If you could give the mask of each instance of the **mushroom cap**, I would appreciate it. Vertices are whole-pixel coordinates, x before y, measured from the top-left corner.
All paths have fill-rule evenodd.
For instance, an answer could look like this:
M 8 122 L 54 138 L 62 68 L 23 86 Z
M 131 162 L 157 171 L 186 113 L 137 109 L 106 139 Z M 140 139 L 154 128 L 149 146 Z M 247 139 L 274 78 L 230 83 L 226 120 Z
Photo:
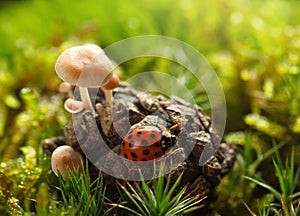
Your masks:
M 112 77 L 108 83 L 102 86 L 103 89 L 107 90 L 111 90 L 119 86 L 120 81 L 118 75 L 114 73 Z
M 92 44 L 86 44 L 88 45 L 77 46 L 66 49 L 58 58 L 55 65 L 55 70 L 58 76 L 63 80 L 68 83 L 82 87 L 86 87 L 95 88 L 105 85 L 112 78 L 113 72 L 114 67 L 112 63 L 99 46 Z
M 56 176 L 58 176 L 59 171 L 64 179 L 66 179 L 67 171 L 67 166 L 72 171 L 76 169 L 82 169 L 83 160 L 82 155 L 78 152 L 75 151 L 72 147 L 65 145 L 57 147 L 52 154 L 51 161 L 51 167 Z
M 72 85 L 66 82 L 64 82 L 60 84 L 59 87 L 59 92 L 64 93 L 71 91 L 72 91 Z
M 84 105 L 82 101 L 78 101 L 71 98 L 68 98 L 64 103 L 64 107 L 68 112 L 73 113 L 77 113 L 81 112 L 84 108 Z

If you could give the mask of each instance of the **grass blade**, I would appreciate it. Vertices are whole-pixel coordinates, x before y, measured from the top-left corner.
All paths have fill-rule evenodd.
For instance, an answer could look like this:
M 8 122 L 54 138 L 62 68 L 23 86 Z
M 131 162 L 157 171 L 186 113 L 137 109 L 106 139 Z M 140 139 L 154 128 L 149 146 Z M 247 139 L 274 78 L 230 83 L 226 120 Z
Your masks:
M 265 183 L 259 181 L 253 178 L 246 176 L 244 176 L 242 177 L 253 182 L 259 185 L 268 190 L 279 200 L 281 199 L 281 194 L 275 189 L 269 185 Z
M 281 170 L 277 164 L 275 160 L 273 160 L 273 163 L 275 168 L 275 172 L 278 178 L 281 190 L 283 194 L 284 195 L 288 194 L 287 193 L 286 189 L 287 190 L 285 183 L 285 180 L 283 174 Z
M 126 182 L 130 189 L 133 193 L 133 195 L 122 185 L 119 183 L 118 183 L 121 188 L 125 193 L 130 200 L 134 203 L 134 205 L 138 208 L 142 215 L 150 215 L 150 213 L 146 207 L 145 209 L 145 202 L 143 200 L 132 186 L 127 182 Z M 143 205 L 141 205 L 136 201 L 138 201 Z M 144 206 L 144 210 L 143 208 Z
M 132 213 L 137 216 L 143 216 L 143 214 L 141 214 L 138 212 L 126 206 L 119 204 L 110 204 L 114 207 L 118 207 L 128 211 Z
M 251 215 L 252 216 L 257 216 L 250 208 L 242 199 L 242 202 L 245 207 Z

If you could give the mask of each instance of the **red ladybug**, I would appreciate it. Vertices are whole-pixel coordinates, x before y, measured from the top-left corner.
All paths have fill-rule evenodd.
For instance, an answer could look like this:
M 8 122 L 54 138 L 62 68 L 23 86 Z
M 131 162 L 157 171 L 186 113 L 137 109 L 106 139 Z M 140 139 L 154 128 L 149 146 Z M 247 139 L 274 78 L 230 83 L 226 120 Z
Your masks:
M 158 158 L 164 155 L 164 152 L 161 143 L 162 134 L 160 130 L 156 127 L 152 126 L 141 126 L 137 128 L 135 128 L 127 134 L 124 138 L 121 146 L 121 150 L 125 158 L 135 161 L 145 161 L 152 160 L 156 158 Z

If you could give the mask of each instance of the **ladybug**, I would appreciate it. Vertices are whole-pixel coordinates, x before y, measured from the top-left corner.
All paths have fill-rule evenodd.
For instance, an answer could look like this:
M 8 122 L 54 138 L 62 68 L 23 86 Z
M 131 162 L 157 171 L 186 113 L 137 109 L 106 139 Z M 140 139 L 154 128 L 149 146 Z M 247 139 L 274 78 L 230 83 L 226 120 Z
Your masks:
M 146 161 L 155 159 L 160 157 L 164 155 L 165 150 L 171 146 L 175 139 L 175 135 L 171 135 L 168 130 L 163 132 L 154 126 L 141 126 L 136 128 L 135 128 L 128 133 L 124 138 L 122 143 L 121 148 L 122 153 L 126 159 L 134 161 Z

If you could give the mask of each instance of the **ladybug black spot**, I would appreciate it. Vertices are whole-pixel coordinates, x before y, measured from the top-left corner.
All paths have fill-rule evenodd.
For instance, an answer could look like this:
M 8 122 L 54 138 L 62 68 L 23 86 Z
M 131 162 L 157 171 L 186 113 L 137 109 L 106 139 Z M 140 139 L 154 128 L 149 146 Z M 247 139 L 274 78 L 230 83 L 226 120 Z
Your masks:
M 150 151 L 149 149 L 146 149 L 142 151 L 143 155 L 149 155 Z
M 155 145 L 156 147 L 160 147 L 161 145 L 161 143 L 160 142 L 156 142 Z
M 124 154 L 124 156 L 127 160 L 128 158 L 127 154 Z
M 128 138 L 128 140 L 131 140 L 133 136 L 131 135 L 129 135 Z
M 141 161 L 146 161 L 148 160 L 144 158 L 143 157 Z
M 160 154 L 160 152 L 156 152 L 155 151 L 154 156 L 159 156 Z
M 142 140 L 141 141 L 141 145 L 146 146 L 148 143 L 148 141 L 144 139 Z
M 139 131 L 137 133 L 137 137 L 140 137 L 142 133 L 143 132 Z
M 137 157 L 136 153 L 132 152 L 130 152 L 130 154 L 133 158 L 137 158 Z
M 129 143 L 129 147 L 132 148 L 134 147 L 134 141 L 132 141 Z
M 155 134 L 154 134 L 152 134 L 150 135 L 153 140 L 156 136 Z

